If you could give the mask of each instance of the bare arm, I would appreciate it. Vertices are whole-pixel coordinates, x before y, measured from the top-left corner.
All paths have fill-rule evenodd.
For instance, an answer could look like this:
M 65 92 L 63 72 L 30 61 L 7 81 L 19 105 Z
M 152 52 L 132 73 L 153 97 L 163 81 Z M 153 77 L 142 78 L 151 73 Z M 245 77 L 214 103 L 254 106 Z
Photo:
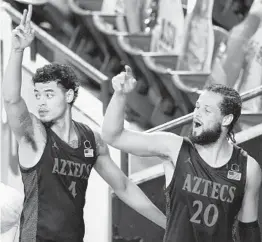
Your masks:
M 241 209 L 238 215 L 238 220 L 244 223 L 255 222 L 258 218 L 258 212 L 259 192 L 261 184 L 262 174 L 261 169 L 259 165 L 253 158 L 249 156 L 248 159 L 247 167 L 246 186 L 244 198 L 243 200 Z
M 27 138 L 32 137 L 33 129 L 33 122 L 26 105 L 25 102 L 21 96 L 21 76 L 23 53 L 24 49 L 29 46 L 32 41 L 34 36 L 32 30 L 30 26 L 30 22 L 32 13 L 32 7 L 29 7 L 28 14 L 25 9 L 20 25 L 13 31 L 12 36 L 12 47 L 10 56 L 8 64 L 5 73 L 3 81 L 3 95 L 5 108 L 10 126 L 16 137 L 19 142 L 23 137 L 27 136 Z
M 160 226 L 165 228 L 166 222 L 166 218 L 162 212 L 154 205 L 142 191 L 139 187 L 130 181 L 117 166 L 110 157 L 108 147 L 103 141 L 98 133 L 95 133 L 97 146 L 98 158 L 94 167 L 99 174 L 113 189 L 118 197 L 124 202 L 139 213 Z
M 117 76 L 113 78 L 113 85 L 115 92 L 108 106 L 104 119 L 102 130 L 102 137 L 106 142 L 114 147 L 129 153 L 140 156 L 170 156 L 171 150 L 175 148 L 180 149 L 182 142 L 183 138 L 174 134 L 165 132 L 159 132 L 149 133 L 137 132 L 129 130 L 124 128 L 124 111 L 126 103 L 126 94 L 134 89 L 135 85 L 135 80 L 132 76 L 130 67 L 126 67 L 128 73 L 122 73 Z

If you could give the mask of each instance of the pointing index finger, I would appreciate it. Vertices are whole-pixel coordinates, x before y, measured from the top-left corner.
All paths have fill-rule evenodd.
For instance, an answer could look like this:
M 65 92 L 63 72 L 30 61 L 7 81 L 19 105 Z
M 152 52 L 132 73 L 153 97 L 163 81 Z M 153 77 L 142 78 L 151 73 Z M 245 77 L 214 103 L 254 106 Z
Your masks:
M 127 65 L 126 64 L 125 68 L 127 76 L 132 76 L 132 69 Z

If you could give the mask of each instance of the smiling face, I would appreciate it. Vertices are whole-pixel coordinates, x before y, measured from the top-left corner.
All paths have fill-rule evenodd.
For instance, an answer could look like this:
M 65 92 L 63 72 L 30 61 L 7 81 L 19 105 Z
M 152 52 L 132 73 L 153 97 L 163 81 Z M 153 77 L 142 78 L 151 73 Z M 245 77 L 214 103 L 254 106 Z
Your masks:
M 68 93 L 55 81 L 49 81 L 51 82 L 41 83 L 35 83 L 35 87 L 34 91 L 36 99 L 36 103 L 39 116 L 40 119 L 43 123 L 52 122 L 62 117 L 70 106 L 68 103 Z
M 207 145 L 215 142 L 218 140 L 225 128 L 224 126 L 225 116 L 222 115 L 220 108 L 221 103 L 223 100 L 223 96 L 219 94 L 209 91 L 204 91 L 200 96 L 196 104 L 193 114 L 193 123 L 192 132 L 190 138 L 192 142 L 201 145 Z

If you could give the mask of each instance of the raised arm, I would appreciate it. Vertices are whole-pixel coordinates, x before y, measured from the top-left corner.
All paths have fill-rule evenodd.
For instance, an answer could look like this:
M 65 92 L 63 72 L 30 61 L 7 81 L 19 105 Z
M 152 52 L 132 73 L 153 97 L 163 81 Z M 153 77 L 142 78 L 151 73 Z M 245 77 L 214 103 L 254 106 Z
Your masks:
M 253 158 L 249 156 L 248 159 L 247 165 L 246 186 L 245 193 L 241 209 L 238 215 L 239 225 L 239 230 L 240 242 L 261 242 L 261 238 L 259 226 L 258 221 L 258 215 L 259 193 L 261 182 L 262 176 L 261 169 L 259 165 Z
M 130 181 L 117 166 L 110 157 L 108 148 L 98 133 L 95 134 L 98 157 L 94 167 L 99 174 L 112 188 L 115 192 L 118 197 L 129 206 L 142 215 L 158 225 L 165 229 L 166 223 L 166 218 L 164 214 L 154 205 L 142 191 L 139 187 Z
M 12 47 L 7 67 L 5 73 L 3 81 L 3 86 L 2 93 L 4 101 L 5 108 L 7 115 L 9 124 L 17 139 L 19 143 L 21 139 L 25 137 L 29 140 L 32 135 L 33 131 L 33 121 L 30 115 L 24 100 L 21 96 L 21 80 L 22 62 L 24 49 L 29 46 L 32 41 L 34 37 L 34 33 L 30 25 L 31 18 L 32 12 L 32 7 L 30 4 L 28 10 L 24 10 L 22 19 L 19 26 L 13 30 L 12 35 Z
M 175 148 L 180 149 L 182 142 L 182 137 L 176 135 L 171 133 L 163 132 L 146 133 L 133 131 L 124 128 L 124 113 L 126 102 L 126 95 L 134 89 L 137 81 L 133 78 L 132 73 L 130 67 L 126 66 L 126 72 L 123 72 L 113 78 L 112 82 L 115 92 L 110 102 L 105 115 L 102 130 L 102 137 L 106 142 L 114 147 L 129 153 L 140 156 L 159 156 L 161 157 L 170 156 L 171 150 Z
M 22 62 L 24 49 L 30 45 L 34 38 L 34 32 L 30 25 L 32 13 L 32 7 L 30 4 L 28 10 L 24 10 L 23 16 L 19 26 L 12 32 L 12 48 L 8 64 L 5 73 L 3 83 L 2 93 L 4 101 L 4 104 L 9 124 L 19 144 L 19 163 L 25 168 L 29 168 L 35 165 L 38 161 L 39 156 L 45 145 L 46 139 L 46 135 L 45 130 L 42 124 L 33 114 L 29 113 L 28 109 L 24 100 L 21 96 L 21 82 Z

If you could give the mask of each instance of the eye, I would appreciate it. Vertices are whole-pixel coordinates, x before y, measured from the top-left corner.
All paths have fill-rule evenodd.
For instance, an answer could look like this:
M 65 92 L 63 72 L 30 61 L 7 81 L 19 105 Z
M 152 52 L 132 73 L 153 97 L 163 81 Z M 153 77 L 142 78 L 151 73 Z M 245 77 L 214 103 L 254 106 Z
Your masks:
M 54 95 L 50 93 L 47 93 L 47 98 L 49 98 L 49 99 L 53 97 Z
M 208 113 L 212 112 L 207 108 L 205 108 L 205 111 Z
M 40 94 L 36 93 L 35 96 L 38 101 L 40 98 Z

